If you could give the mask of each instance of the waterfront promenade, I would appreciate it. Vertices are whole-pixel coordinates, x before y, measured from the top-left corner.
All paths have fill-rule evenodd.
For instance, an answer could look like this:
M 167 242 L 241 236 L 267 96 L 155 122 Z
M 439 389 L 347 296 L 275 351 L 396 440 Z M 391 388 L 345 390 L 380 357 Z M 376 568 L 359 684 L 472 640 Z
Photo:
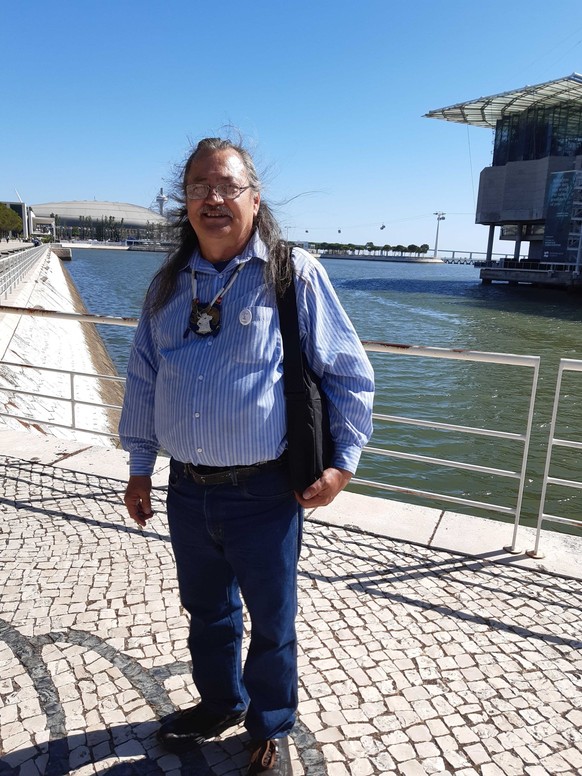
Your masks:
M 344 492 L 333 505 L 308 516 L 300 568 L 299 613 L 300 709 L 292 745 L 295 776 L 354 776 L 444 774 L 495 776 L 502 774 L 582 774 L 582 538 L 545 534 L 541 545 L 546 557 L 534 560 L 524 552 L 534 546 L 533 530 L 520 527 L 515 556 L 503 549 L 512 541 L 511 525 Z M 156 516 L 142 532 L 127 520 L 122 500 L 127 470 L 125 452 L 51 436 L 50 428 L 27 434 L 21 421 L 13 419 L 0 431 L 0 775 L 167 774 L 171 776 L 239 776 L 247 762 L 245 730 L 237 729 L 181 759 L 159 749 L 154 738 L 159 718 L 196 701 L 189 674 L 186 619 L 178 601 L 173 560 L 163 514 L 166 473 L 163 458 L 156 476 Z M 77 360 L 87 356 L 87 344 L 77 327 L 53 329 L 8 315 L 0 321 L 0 350 L 6 358 L 79 367 Z M 75 309 L 58 261 L 46 258 L 9 297 L 8 304 Z M 29 388 L 33 394 L 45 390 L 41 378 Z
M 537 561 L 504 553 L 494 523 L 343 493 L 335 506 L 317 510 L 307 520 L 300 568 L 299 617 L 300 709 L 292 744 L 295 776 L 351 776 L 445 774 L 472 776 L 575 774 L 582 773 L 582 591 L 579 544 L 546 543 L 548 558 Z M 7 429 L 0 431 L 0 556 L 0 774 L 62 776 L 66 774 L 167 774 L 171 776 L 237 776 L 246 767 L 245 732 L 239 728 L 181 758 L 165 752 L 155 743 L 156 720 L 197 700 L 189 675 L 186 618 L 178 602 L 173 561 L 163 514 L 165 472 L 162 458 L 155 479 L 154 517 L 142 532 L 127 520 L 122 500 L 126 470 L 125 452 Z

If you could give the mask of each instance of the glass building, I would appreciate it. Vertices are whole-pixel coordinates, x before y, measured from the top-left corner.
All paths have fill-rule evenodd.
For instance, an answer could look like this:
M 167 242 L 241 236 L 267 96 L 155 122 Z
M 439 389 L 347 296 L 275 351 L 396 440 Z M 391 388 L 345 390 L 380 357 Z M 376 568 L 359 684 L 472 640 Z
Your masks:
M 575 73 L 561 79 L 477 99 L 428 112 L 426 117 L 491 128 L 495 133 L 492 164 L 481 172 L 475 222 L 489 227 L 487 262 L 491 262 L 495 229 L 500 228 L 499 238 L 515 241 L 514 262 L 524 266 L 548 264 L 579 273 L 582 260 L 581 230 L 582 196 L 582 76 Z M 520 258 L 525 252 L 528 257 L 520 262 Z

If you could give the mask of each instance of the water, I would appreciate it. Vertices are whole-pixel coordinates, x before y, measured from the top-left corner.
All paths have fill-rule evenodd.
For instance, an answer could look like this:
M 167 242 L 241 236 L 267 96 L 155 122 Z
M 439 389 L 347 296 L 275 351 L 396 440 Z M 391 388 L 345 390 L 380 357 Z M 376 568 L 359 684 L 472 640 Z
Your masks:
M 73 248 L 73 260 L 65 265 L 76 286 L 89 313 L 122 317 L 139 317 L 140 311 L 149 282 L 165 258 L 165 254 L 157 252 L 147 252 L 106 249 L 81 249 Z M 125 375 L 129 351 L 135 328 L 104 325 L 97 328 L 119 373 Z
M 523 512 L 526 523 L 533 523 L 536 513 L 559 357 L 582 358 L 581 329 L 582 299 L 563 291 L 480 284 L 478 270 L 469 265 L 429 264 L 328 260 L 324 263 L 341 300 L 362 339 L 439 347 L 538 355 L 542 358 Z M 401 356 L 371 354 L 377 380 L 376 412 L 523 433 L 525 426 L 531 369 Z M 108 250 L 74 249 L 72 262 L 67 266 L 90 313 L 120 316 L 138 316 L 148 284 L 165 254 Z M 514 506 L 517 490 L 515 481 L 398 459 L 364 456 L 358 476 L 403 486 L 459 495 L 498 504 Z M 519 471 L 521 447 L 510 441 L 501 442 L 450 432 L 438 432 L 379 422 L 372 441 L 374 446 Z M 565 412 L 561 412 L 558 436 L 582 436 L 582 374 L 565 378 Z M 133 329 L 101 325 L 100 332 L 120 374 L 125 373 Z M 581 500 L 575 491 L 552 487 L 547 512 L 568 517 L 579 517 Z M 580 456 L 573 450 L 557 455 L 551 475 L 580 480 Z M 386 492 L 376 492 L 384 498 L 396 497 Z M 424 502 L 406 495 L 406 501 Z

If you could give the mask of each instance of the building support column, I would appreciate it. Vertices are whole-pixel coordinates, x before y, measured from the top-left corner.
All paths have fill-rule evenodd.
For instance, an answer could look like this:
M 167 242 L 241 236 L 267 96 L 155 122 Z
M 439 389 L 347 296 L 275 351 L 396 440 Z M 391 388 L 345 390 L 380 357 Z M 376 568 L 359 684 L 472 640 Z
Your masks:
M 489 230 L 487 247 L 486 258 L 486 262 L 491 262 L 492 258 L 494 237 L 495 229 L 495 224 L 489 224 Z
M 518 226 L 517 237 L 515 245 L 514 256 L 514 261 L 518 262 L 520 254 L 521 249 L 522 237 L 522 226 L 520 223 Z

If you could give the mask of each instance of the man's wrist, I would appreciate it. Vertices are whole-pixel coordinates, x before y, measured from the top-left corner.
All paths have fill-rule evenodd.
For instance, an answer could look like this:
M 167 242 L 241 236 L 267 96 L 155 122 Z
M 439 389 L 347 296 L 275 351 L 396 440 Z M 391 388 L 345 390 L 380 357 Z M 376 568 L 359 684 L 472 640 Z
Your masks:
M 346 471 L 354 475 L 357 469 L 361 455 L 362 449 L 354 445 L 343 449 L 339 449 L 336 447 L 332 463 L 332 467 Z
M 151 476 L 154 470 L 157 455 L 152 456 L 146 453 L 140 452 L 130 453 L 129 466 L 129 470 L 130 476 Z

